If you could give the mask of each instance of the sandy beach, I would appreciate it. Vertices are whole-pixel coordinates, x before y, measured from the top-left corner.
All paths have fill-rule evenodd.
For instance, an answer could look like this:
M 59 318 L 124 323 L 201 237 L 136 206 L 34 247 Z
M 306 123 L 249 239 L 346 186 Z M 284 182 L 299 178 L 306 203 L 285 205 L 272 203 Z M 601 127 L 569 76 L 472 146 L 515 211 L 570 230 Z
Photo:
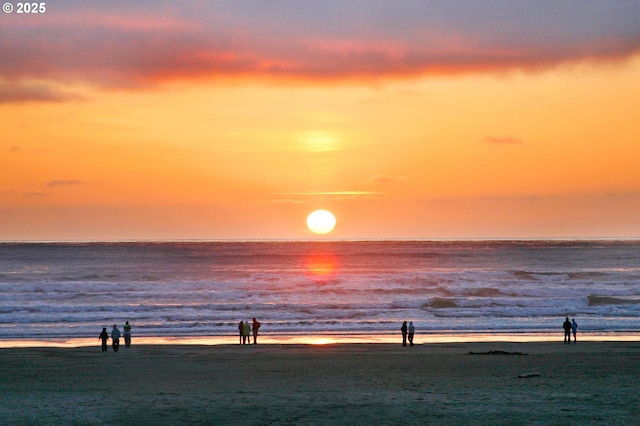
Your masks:
M 640 342 L 582 342 L 567 346 L 561 342 L 491 343 L 466 343 L 426 344 L 403 348 L 400 344 L 258 345 L 140 345 L 102 354 L 99 347 L 57 348 L 0 348 L 0 424 L 425 424 L 638 424 L 640 420 L 640 393 L 636 390 L 640 377 Z

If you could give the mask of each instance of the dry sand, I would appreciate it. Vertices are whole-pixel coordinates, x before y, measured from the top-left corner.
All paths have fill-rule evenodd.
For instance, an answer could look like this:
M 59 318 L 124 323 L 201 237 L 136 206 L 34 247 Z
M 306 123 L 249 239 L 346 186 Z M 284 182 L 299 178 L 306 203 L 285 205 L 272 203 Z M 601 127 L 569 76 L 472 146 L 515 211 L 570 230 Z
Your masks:
M 640 424 L 640 342 L 580 342 L 574 345 L 553 342 L 501 343 L 480 343 L 423 344 L 412 347 L 384 344 L 202 346 L 140 345 L 102 354 L 99 347 L 63 348 L 24 348 L 0 349 L 0 424 L 137 424 L 422 424 Z

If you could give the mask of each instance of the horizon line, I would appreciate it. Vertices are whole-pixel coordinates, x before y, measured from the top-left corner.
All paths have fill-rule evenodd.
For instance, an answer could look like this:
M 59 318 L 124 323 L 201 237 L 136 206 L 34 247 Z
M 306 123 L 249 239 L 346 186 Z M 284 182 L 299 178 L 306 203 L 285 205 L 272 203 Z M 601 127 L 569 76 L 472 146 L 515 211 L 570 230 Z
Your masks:
M 640 236 L 633 236 L 629 237 L 462 237 L 420 238 L 337 238 L 333 239 L 325 238 L 312 239 L 308 238 L 289 239 L 285 238 L 253 238 L 199 239 L 190 238 L 178 239 L 156 239 L 152 238 L 130 239 L 50 239 L 0 240 L 0 244 L 53 244 L 76 243 L 244 243 L 268 243 L 273 242 L 277 243 L 339 242 L 422 242 L 498 242 L 555 241 L 559 242 L 566 241 L 640 241 Z

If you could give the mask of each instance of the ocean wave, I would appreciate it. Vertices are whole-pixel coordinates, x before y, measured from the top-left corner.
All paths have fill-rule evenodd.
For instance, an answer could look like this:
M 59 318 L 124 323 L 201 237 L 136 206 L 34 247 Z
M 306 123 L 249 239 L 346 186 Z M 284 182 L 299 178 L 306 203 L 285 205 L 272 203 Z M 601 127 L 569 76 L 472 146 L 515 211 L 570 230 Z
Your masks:
M 589 306 L 597 306 L 620 305 L 640 305 L 640 299 L 636 298 L 627 298 L 606 296 L 590 295 L 587 297 Z
M 458 307 L 458 305 L 454 300 L 446 298 L 435 298 L 430 301 L 427 304 L 423 305 L 423 308 L 433 308 L 437 309 L 456 308 Z
M 599 271 L 587 271 L 585 272 L 568 272 L 567 274 L 570 279 L 578 279 L 593 278 L 597 278 L 604 277 L 608 275 L 608 273 Z
M 513 275 L 519 279 L 533 281 L 541 281 L 566 280 L 571 277 L 571 273 L 562 271 L 563 272 L 551 271 L 529 271 L 523 270 L 521 271 L 514 271 Z
M 463 293 L 468 296 L 483 297 L 494 297 L 503 295 L 502 291 L 496 288 L 488 287 L 481 287 L 483 288 L 469 289 Z
M 114 281 L 118 280 L 122 278 L 119 274 L 84 274 L 83 275 L 73 276 L 64 276 L 60 277 L 61 281 L 71 282 L 76 281 L 101 282 L 106 281 Z

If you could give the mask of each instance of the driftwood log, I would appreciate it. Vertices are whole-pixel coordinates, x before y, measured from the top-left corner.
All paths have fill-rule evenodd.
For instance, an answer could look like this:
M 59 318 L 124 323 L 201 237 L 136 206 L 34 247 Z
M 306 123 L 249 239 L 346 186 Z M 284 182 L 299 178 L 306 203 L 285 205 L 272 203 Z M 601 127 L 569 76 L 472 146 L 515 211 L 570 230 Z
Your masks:
M 525 373 L 518 375 L 518 378 L 526 378 L 539 377 L 540 375 L 540 373 L 536 372 L 532 372 L 530 373 Z

